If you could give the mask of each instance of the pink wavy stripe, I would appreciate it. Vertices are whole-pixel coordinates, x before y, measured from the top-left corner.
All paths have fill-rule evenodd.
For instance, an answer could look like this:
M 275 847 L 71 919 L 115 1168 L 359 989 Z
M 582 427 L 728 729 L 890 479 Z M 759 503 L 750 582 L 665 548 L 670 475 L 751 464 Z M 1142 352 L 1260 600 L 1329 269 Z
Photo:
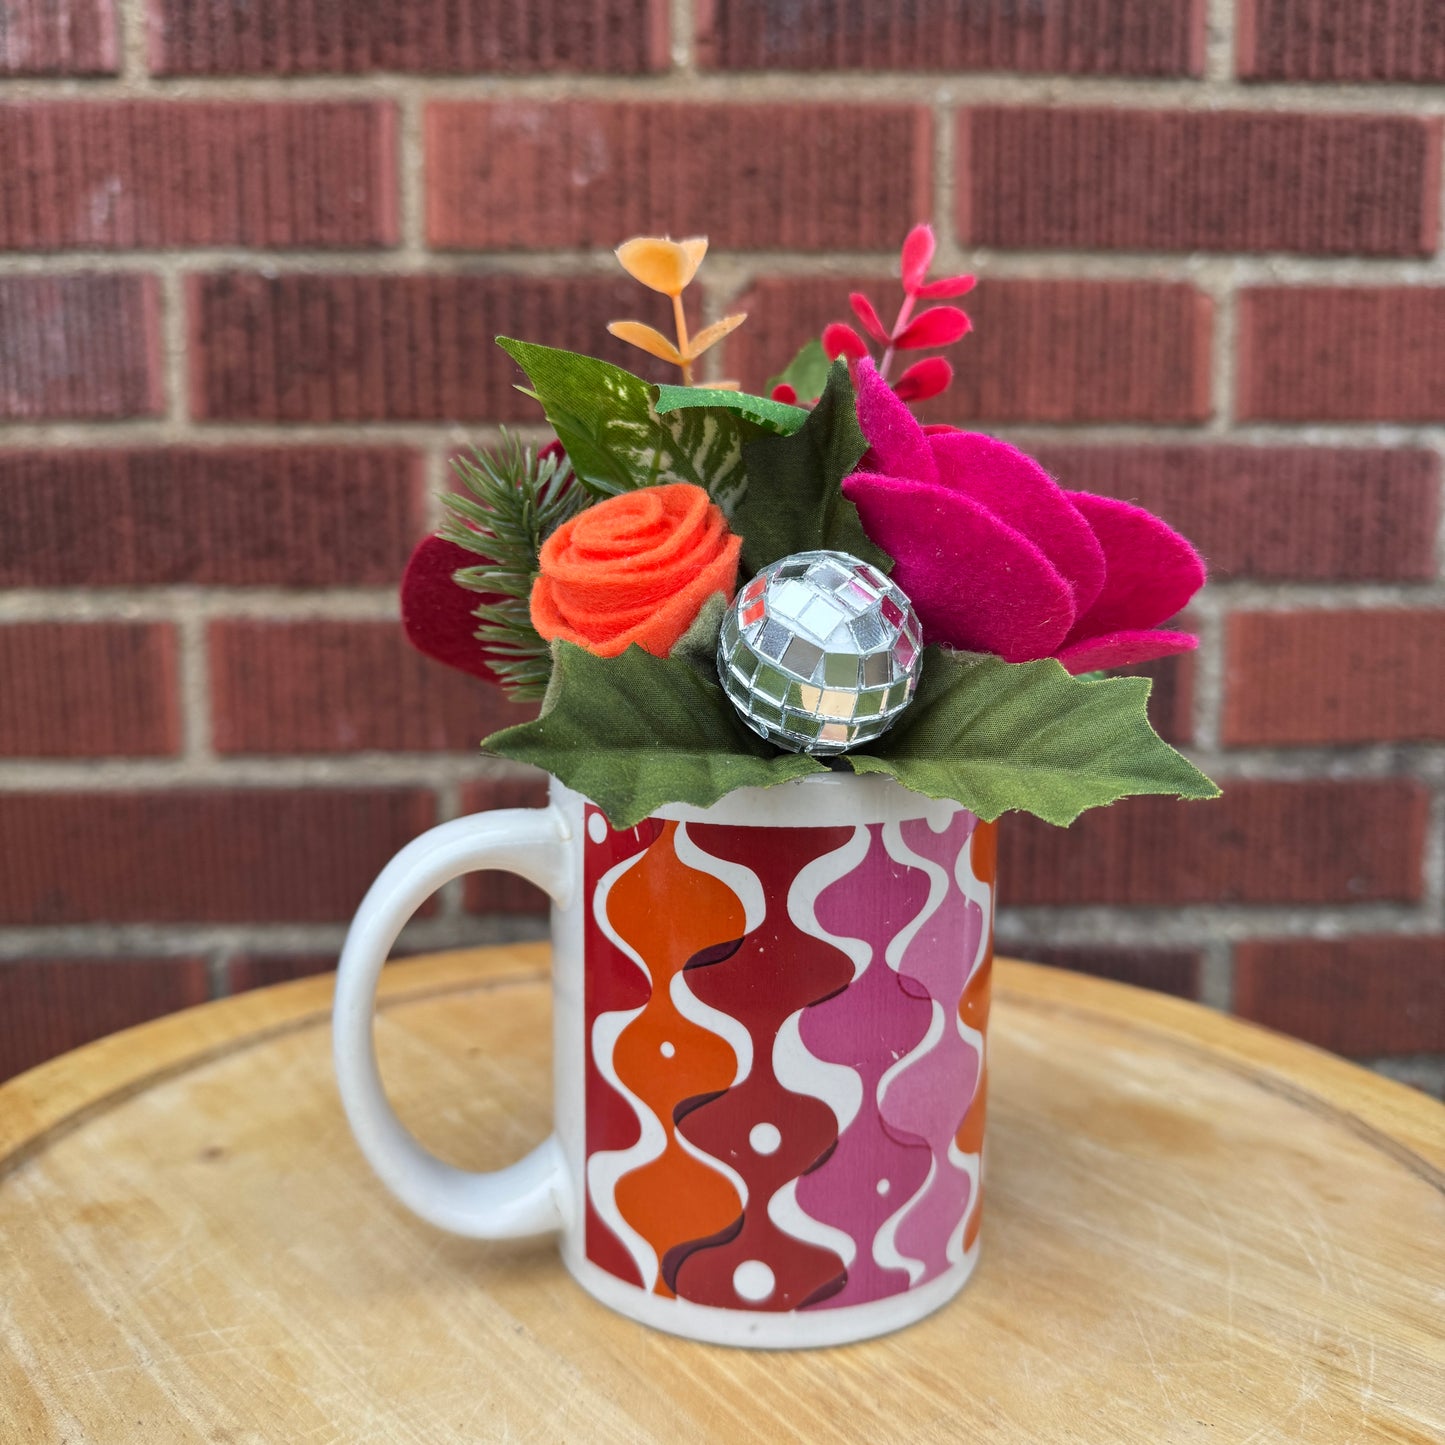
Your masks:
M 820 925 L 834 936 L 864 941 L 872 952 L 860 975 L 839 994 L 804 1010 L 799 1034 L 814 1057 L 854 1069 L 863 1083 L 863 1101 L 858 1113 L 842 1132 L 835 1150 L 819 1168 L 801 1178 L 795 1197 L 808 1216 L 848 1232 L 859 1248 L 843 1290 L 814 1307 L 821 1308 L 854 1305 L 899 1293 L 910 1287 L 907 1270 L 879 1266 L 871 1255 L 874 1238 L 888 1217 L 917 1191 L 929 1173 L 930 1151 L 923 1143 L 899 1139 L 887 1129 L 876 1106 L 878 1082 L 889 1067 L 917 1046 L 927 1032 L 932 1010 L 928 1001 L 909 994 L 884 959 L 885 949 L 900 930 L 917 917 L 928 895 L 927 875 L 888 857 L 878 825 L 869 825 L 869 849 L 859 865 L 822 891 L 813 910 Z
M 971 1191 L 968 1176 L 949 1162 L 949 1147 L 970 1107 L 978 1085 L 981 1063 L 978 1052 L 958 1031 L 958 1013 L 970 963 L 976 955 L 984 922 L 983 911 L 961 893 L 953 877 L 960 852 L 966 849 L 977 820 L 971 813 L 959 812 L 944 831 L 936 834 L 925 819 L 901 824 L 902 840 L 912 852 L 944 868 L 948 881 L 947 894 L 910 943 L 899 965 L 899 977 L 942 1005 L 943 1031 L 936 1045 L 892 1080 L 881 1105 L 885 1122 L 896 1131 L 925 1140 L 932 1153 L 934 1169 L 928 1185 L 900 1223 L 894 1239 L 901 1255 L 924 1262 L 925 1270 L 917 1285 L 948 1269 L 947 1244 L 965 1216 Z

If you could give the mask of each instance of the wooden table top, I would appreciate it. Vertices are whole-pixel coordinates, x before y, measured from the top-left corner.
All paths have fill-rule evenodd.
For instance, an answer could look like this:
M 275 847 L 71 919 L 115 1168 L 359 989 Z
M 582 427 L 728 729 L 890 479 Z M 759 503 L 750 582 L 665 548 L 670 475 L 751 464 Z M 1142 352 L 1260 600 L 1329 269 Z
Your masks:
M 912 1329 L 866 1345 L 782 1355 L 724 1350 L 665 1337 L 613 1315 L 569 1281 L 549 1240 L 476 1243 L 436 1233 L 393 1202 L 359 1156 L 342 1116 L 329 1064 L 329 976 L 260 991 L 163 1019 L 54 1060 L 0 1089 L 0 1440 L 7 1442 L 200 1442 L 703 1441 L 1173 1442 L 1433 1442 L 1445 1437 L 1445 1107 L 1307 1047 L 1166 997 L 1028 965 L 1003 962 L 997 972 L 982 1263 L 955 1303 Z M 391 965 L 383 980 L 377 1040 L 398 1111 L 433 1149 L 474 1168 L 508 1163 L 547 1130 L 550 1086 L 546 948 L 516 945 Z

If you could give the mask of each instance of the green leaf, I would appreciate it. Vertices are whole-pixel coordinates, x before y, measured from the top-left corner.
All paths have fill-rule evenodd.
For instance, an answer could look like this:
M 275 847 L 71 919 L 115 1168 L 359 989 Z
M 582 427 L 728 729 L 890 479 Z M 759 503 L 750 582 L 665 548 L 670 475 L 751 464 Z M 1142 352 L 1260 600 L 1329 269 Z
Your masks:
M 1152 731 L 1145 711 L 1151 683 L 1145 678 L 1113 678 L 1089 683 L 1070 676 L 1056 659 L 1009 665 L 997 657 L 928 648 L 916 697 L 891 730 L 865 751 L 843 755 L 858 773 L 886 773 L 917 793 L 956 800 L 988 822 L 1009 810 L 1025 810 L 1053 824 L 1067 826 L 1084 811 L 1134 794 L 1169 794 L 1188 799 L 1217 798 L 1220 789 Z
M 843 496 L 840 484 L 867 451 L 867 442 L 858 423 L 854 395 L 845 360 L 834 362 L 821 397 L 800 429 L 788 437 L 765 437 L 745 443 L 742 449 L 749 485 L 734 514 L 734 529 L 743 536 L 743 566 L 750 574 L 791 553 L 818 549 L 840 550 L 870 562 L 885 572 L 892 570 L 892 559 L 868 539 L 855 506 Z
M 811 400 L 820 396 L 826 384 L 829 372 L 830 363 L 820 341 L 815 338 L 804 344 L 782 373 L 769 379 L 766 388 L 770 393 L 780 384 L 791 385 L 799 399 Z
M 670 658 L 686 662 L 710 682 L 716 682 L 718 641 L 729 603 L 725 593 L 717 592 L 707 599 L 691 624 L 669 653 Z
M 767 432 L 776 435 L 789 435 L 797 431 L 808 419 L 808 409 L 736 391 L 663 384 L 654 386 L 654 409 L 660 416 L 686 409 L 721 409 L 738 413 L 741 417 Z
M 595 494 L 605 497 L 645 486 L 682 482 L 703 486 L 730 517 L 747 485 L 741 450 L 744 438 L 753 434 L 740 414 L 730 411 L 690 410 L 664 417 L 653 407 L 654 386 L 615 365 L 579 354 L 501 337 L 497 342 L 523 368 L 580 481 Z
M 665 804 L 677 801 L 707 807 L 738 787 L 770 786 L 827 770 L 811 756 L 780 753 L 743 725 L 716 681 L 708 681 L 684 659 L 654 657 L 634 645 L 618 657 L 604 659 L 563 641 L 555 644 L 553 680 L 542 715 L 536 720 L 499 731 L 482 742 L 486 752 L 541 767 L 600 806 L 615 828 L 630 828 Z

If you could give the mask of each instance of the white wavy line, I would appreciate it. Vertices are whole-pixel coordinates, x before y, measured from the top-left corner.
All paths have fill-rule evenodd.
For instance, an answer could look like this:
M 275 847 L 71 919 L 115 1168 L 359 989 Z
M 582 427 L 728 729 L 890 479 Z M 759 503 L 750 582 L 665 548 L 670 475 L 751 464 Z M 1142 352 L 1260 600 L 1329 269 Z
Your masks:
M 896 1239 L 897 1231 L 909 1211 L 930 1187 L 937 1167 L 936 1160 L 930 1160 L 929 1172 L 917 1191 L 886 1219 L 875 1234 L 872 1246 L 872 1257 L 879 1266 L 886 1269 L 904 1269 L 908 1273 L 910 1287 L 918 1283 L 926 1272 L 925 1262 L 903 1255 L 898 1249 Z
M 972 868 L 972 854 L 978 835 L 977 819 L 966 848 L 960 849 L 955 866 L 955 883 L 966 899 L 980 908 L 982 916 L 978 946 L 964 982 L 964 991 L 982 965 L 987 955 L 992 932 L 994 891 L 992 886 L 978 879 Z
M 735 1169 L 717 1157 L 707 1153 L 697 1146 L 681 1132 L 680 1128 L 674 1127 L 673 1137 L 681 1148 L 692 1158 L 719 1173 L 729 1181 L 737 1191 L 740 1209 L 746 1208 L 749 1192 L 745 1180 Z
M 852 1236 L 842 1229 L 821 1222 L 804 1212 L 795 1196 L 800 1180 L 794 1179 L 777 1190 L 769 1201 L 767 1211 L 769 1218 L 783 1232 L 805 1243 L 816 1245 L 837 1254 L 842 1258 L 845 1268 L 851 1268 L 857 1256 L 858 1246 Z
M 948 1149 L 948 1162 L 968 1177 L 970 1186 L 968 1203 L 963 1215 L 950 1237 L 946 1247 L 946 1257 L 953 1265 L 960 1265 L 965 1261 L 966 1253 L 963 1246 L 963 1240 L 969 1223 L 976 1213 L 981 1202 L 980 1179 L 980 1156 L 976 1154 L 964 1154 L 957 1147 L 956 1142 L 951 1140 Z
M 866 859 L 870 845 L 869 827 L 860 824 L 849 839 L 838 848 L 810 862 L 796 876 L 789 890 L 787 902 L 789 918 L 801 931 L 820 938 L 843 951 L 853 964 L 855 982 L 871 963 L 872 947 L 866 940 L 830 933 L 816 918 L 816 904 L 822 892 L 830 885 L 846 877 Z
M 744 933 L 750 933 L 762 924 L 766 911 L 765 894 L 757 874 L 744 865 L 707 854 L 688 834 L 686 824 L 679 824 L 674 834 L 673 846 L 679 860 L 689 867 L 716 877 L 734 892 L 743 906 L 745 914 Z
M 864 1094 L 862 1078 L 857 1071 L 846 1065 L 818 1058 L 808 1050 L 801 1037 L 800 1028 L 803 1010 L 799 1009 L 785 1019 L 776 1034 L 772 1056 L 774 1076 L 782 1086 L 796 1093 L 816 1098 L 825 1103 L 834 1113 L 840 1135 L 855 1119 L 862 1105 Z
M 597 1151 L 588 1158 L 586 1168 L 588 1193 L 599 1216 L 622 1242 L 638 1266 L 645 1290 L 652 1290 L 660 1273 L 656 1251 L 622 1216 L 614 1200 L 617 1183 L 625 1175 L 660 1157 L 666 1148 L 666 1132 L 660 1120 L 622 1081 L 615 1070 L 614 1051 L 621 1032 L 647 1008 L 645 1003 L 635 1009 L 604 1012 L 594 1020 L 591 1042 L 593 1058 L 605 1081 L 627 1101 L 638 1121 L 640 1136 L 637 1143 L 624 1150 Z M 602 933 L 652 981 L 651 974 L 641 957 L 618 934 L 607 916 L 606 903 L 616 881 L 645 856 L 645 850 L 616 865 L 601 878 L 593 898 L 593 917 Z
M 738 1061 L 733 1085 L 743 1082 L 750 1074 L 753 1064 L 753 1042 L 747 1027 L 730 1015 L 704 1002 L 693 993 L 683 970 L 673 975 L 670 987 L 671 1000 L 682 1016 L 707 1031 L 724 1039 L 732 1049 Z M 755 905 L 760 911 L 763 906 L 761 884 L 751 870 L 723 862 L 701 851 L 687 833 L 686 825 L 679 823 L 673 835 L 673 849 L 680 863 L 689 868 L 716 878 L 735 893 L 745 910 L 745 932 L 757 925 L 749 922 L 751 904 L 737 886 L 737 873 L 746 874 L 756 895 Z
M 929 894 L 918 915 L 897 934 L 888 946 L 885 957 L 890 968 L 897 972 L 905 955 L 918 933 L 944 903 L 950 886 L 947 871 L 939 864 L 913 851 L 903 839 L 899 822 L 883 825 L 882 835 L 886 851 L 894 861 L 924 871 L 929 878 Z

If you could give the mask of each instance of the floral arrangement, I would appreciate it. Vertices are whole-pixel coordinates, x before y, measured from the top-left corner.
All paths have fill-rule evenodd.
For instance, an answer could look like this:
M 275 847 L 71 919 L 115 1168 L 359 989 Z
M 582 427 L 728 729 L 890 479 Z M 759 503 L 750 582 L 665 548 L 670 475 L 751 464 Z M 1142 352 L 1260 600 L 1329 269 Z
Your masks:
M 985 820 L 1019 809 L 1064 826 L 1086 809 L 1141 792 L 1209 799 L 1219 790 L 1150 728 L 1147 679 L 1102 674 L 1195 647 L 1191 634 L 1161 629 L 1205 582 L 1205 567 L 1188 541 L 1131 503 L 1063 489 L 1025 453 L 985 434 L 918 422 L 910 406 L 947 391 L 953 372 L 944 356 L 926 355 L 889 380 L 899 353 L 938 350 L 962 340 L 971 324 L 953 301 L 973 288 L 969 275 L 927 280 L 935 247 L 930 227 L 916 226 L 901 248 L 902 303 L 890 328 L 863 294 L 849 297 L 858 325 L 834 322 L 756 396 L 730 382 L 698 384 L 693 370 L 704 353 L 747 319 L 738 313 L 690 333 L 683 299 L 707 253 L 706 239 L 633 238 L 616 255 L 631 277 L 671 299 L 675 339 L 637 321 L 612 322 L 611 334 L 680 370 L 680 384 L 653 384 L 598 358 L 499 337 L 527 377 L 556 440 L 537 450 L 513 440 L 453 463 L 466 490 L 446 499 L 447 523 L 414 553 L 403 582 L 403 621 L 411 641 L 429 655 L 498 684 L 516 699 L 541 699 L 540 715 L 487 737 L 486 752 L 539 766 L 597 803 L 617 828 L 630 827 L 667 802 L 709 805 L 737 787 L 780 784 L 831 768 L 890 775 L 914 791 L 959 802 Z

